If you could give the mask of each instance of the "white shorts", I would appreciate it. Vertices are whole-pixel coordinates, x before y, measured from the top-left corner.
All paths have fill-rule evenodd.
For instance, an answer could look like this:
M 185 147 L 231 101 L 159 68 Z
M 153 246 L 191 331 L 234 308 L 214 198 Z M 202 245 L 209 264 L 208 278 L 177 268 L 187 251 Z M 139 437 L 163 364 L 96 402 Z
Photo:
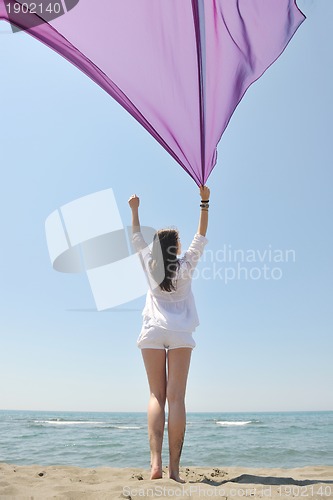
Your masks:
M 183 331 L 172 331 L 154 326 L 148 327 L 144 325 L 137 340 L 137 346 L 141 349 L 147 348 L 156 349 L 172 349 L 185 347 L 194 349 L 196 345 L 191 332 Z

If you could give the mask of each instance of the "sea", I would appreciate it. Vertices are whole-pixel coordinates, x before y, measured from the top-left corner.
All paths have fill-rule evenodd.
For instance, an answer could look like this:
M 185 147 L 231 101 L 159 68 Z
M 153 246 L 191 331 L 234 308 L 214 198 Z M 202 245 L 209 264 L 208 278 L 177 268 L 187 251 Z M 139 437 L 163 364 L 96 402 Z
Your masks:
M 202 413 L 187 413 L 187 426 L 181 462 L 181 466 L 203 466 L 214 467 L 233 466 L 256 467 L 278 467 L 287 468 L 317 465 L 333 465 L 333 411 L 316 412 Z M 150 456 L 148 438 L 147 413 L 101 413 L 34 411 L 16 411 L 2 410 L 0 414 L 0 461 L 20 465 L 68 465 L 92 468 L 99 467 L 128 467 L 149 468 Z M 168 465 L 168 440 L 166 423 L 163 447 L 163 464 Z

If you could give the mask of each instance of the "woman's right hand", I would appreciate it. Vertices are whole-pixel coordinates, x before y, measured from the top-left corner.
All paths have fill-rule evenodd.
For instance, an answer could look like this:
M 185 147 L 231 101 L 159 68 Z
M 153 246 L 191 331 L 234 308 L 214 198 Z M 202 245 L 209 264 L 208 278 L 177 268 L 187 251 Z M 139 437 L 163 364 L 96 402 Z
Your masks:
M 206 186 L 200 186 L 200 192 L 201 200 L 204 201 L 208 201 L 210 196 L 210 189 Z
M 130 207 L 133 211 L 133 209 L 137 209 L 139 207 L 140 201 L 139 197 L 135 194 L 131 196 L 128 201 Z

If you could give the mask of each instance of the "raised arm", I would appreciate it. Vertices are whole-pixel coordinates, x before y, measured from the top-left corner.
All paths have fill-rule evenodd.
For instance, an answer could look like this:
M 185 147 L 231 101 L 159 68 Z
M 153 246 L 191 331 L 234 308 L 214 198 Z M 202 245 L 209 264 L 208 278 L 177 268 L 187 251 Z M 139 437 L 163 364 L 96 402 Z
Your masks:
M 207 236 L 206 235 L 208 224 L 208 209 L 210 193 L 210 189 L 206 186 L 201 186 L 200 189 L 201 202 L 200 207 L 200 215 L 198 228 L 197 233 L 203 236 Z
M 138 196 L 134 195 L 133 195 L 129 198 L 128 202 L 130 207 L 132 211 L 132 234 L 136 233 L 141 231 L 138 209 L 139 208 L 140 200 Z

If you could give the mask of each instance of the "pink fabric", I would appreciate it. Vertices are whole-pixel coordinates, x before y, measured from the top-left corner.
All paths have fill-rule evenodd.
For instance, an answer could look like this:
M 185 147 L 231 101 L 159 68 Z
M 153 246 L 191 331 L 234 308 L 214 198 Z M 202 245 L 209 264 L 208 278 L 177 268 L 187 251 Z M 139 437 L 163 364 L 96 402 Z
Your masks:
M 0 0 L 0 17 L 25 30 L 72 62 L 103 88 L 143 125 L 199 185 L 205 183 L 216 162 L 216 147 L 236 107 L 247 89 L 280 55 L 305 17 L 297 6 L 295 0 L 95 0 L 65 1 L 68 12 L 52 20 L 50 14 L 14 13 L 14 5 L 24 1 Z

